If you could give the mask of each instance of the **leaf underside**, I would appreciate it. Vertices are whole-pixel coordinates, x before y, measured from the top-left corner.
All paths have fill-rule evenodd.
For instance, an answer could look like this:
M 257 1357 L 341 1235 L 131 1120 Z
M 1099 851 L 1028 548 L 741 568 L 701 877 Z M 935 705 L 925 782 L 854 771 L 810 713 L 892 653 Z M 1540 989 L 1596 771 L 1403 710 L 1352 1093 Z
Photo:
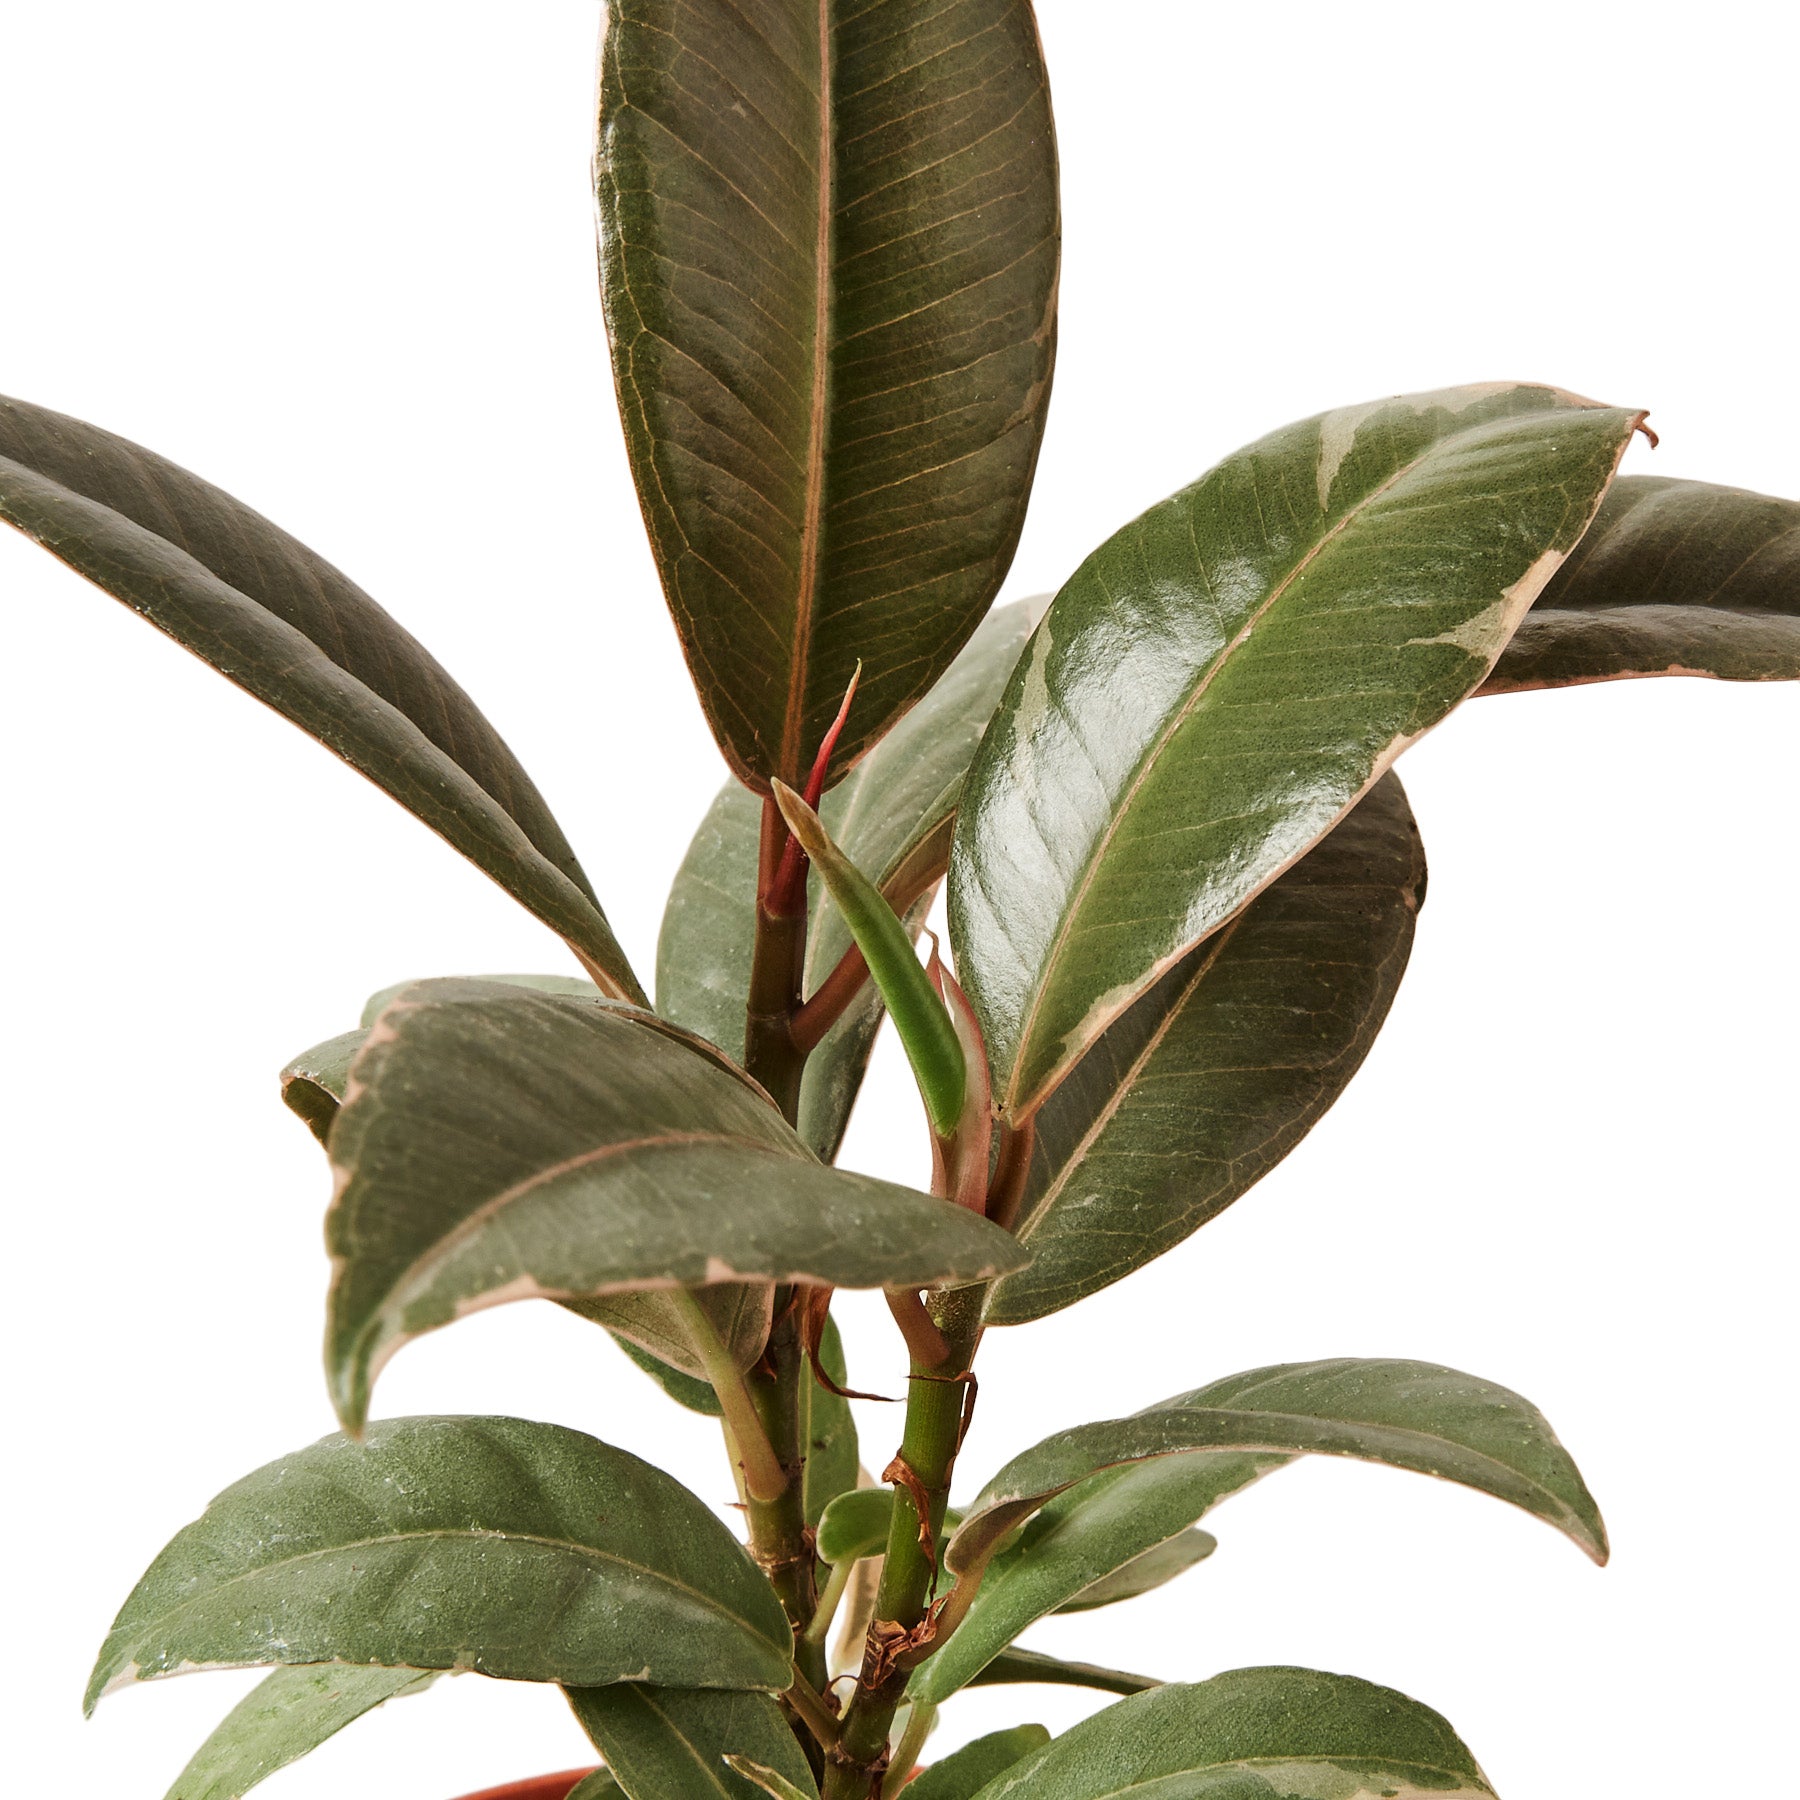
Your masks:
M 1315 844 L 1413 741 L 1479 686 L 1526 610 L 1591 520 L 1641 414 L 1593 405 L 1549 388 L 1500 385 L 1405 397 L 1326 414 L 1271 433 L 1117 533 L 1060 590 L 1013 675 L 964 787 L 950 866 L 950 920 L 960 976 L 983 1022 L 1001 1114 L 1017 1121 L 1033 1112 L 1104 1029 L 1175 964 Z
M 710 1509 L 671 1478 L 630 1454 L 565 1428 L 504 1418 L 416 1418 L 378 1422 L 361 1445 L 335 1436 L 256 1471 L 226 1490 L 165 1548 L 128 1598 L 105 1641 L 90 1683 L 87 1706 L 120 1685 L 195 1668 L 336 1661 L 420 1670 L 471 1669 L 501 1678 L 602 1684 L 629 1678 L 696 1686 L 783 1688 L 789 1680 L 790 1629 L 769 1586 Z
M 609 992 L 634 1001 L 644 997 L 582 869 L 539 793 L 491 724 L 422 646 L 338 570 L 254 511 L 160 456 L 89 424 L 24 402 L 0 398 L 0 516 L 331 750 L 406 807 L 562 937 Z
M 667 597 L 711 727 L 735 773 L 762 792 L 774 776 L 798 787 L 859 661 L 863 685 L 832 766 L 840 774 L 932 686 L 988 607 L 1017 543 L 1047 406 L 1053 351 L 1058 242 L 1055 150 L 1041 53 L 1028 0 L 954 0 L 924 9 L 907 0 L 767 0 L 751 9 L 680 0 L 620 0 L 610 8 L 602 56 L 597 173 L 603 294 L 628 450 Z
M 1617 480 L 1587 533 L 1535 603 L 1479 691 L 1497 693 L 1648 676 L 1693 675 L 1738 682 L 1800 679 L 1800 502 L 1694 481 L 1634 475 Z

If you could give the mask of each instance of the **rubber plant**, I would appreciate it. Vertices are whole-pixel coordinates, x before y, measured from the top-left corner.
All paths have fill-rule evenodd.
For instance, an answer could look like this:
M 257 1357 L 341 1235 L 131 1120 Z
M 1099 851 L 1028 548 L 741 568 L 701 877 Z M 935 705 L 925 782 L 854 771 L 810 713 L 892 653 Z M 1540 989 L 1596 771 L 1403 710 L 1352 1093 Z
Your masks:
M 1059 250 L 1057 169 L 1046 75 L 1028 0 L 616 0 L 604 30 L 596 169 L 602 290 L 626 439 L 667 602 L 729 775 L 673 881 L 651 999 L 533 783 L 458 684 L 345 575 L 207 482 L 108 432 L 21 402 L 0 407 L 0 505 L 11 522 L 384 787 L 561 936 L 584 973 L 407 981 L 282 1072 L 285 1096 L 329 1154 L 327 1379 L 344 1431 L 243 1478 L 172 1539 L 118 1613 L 88 1692 L 201 1667 L 275 1665 L 175 1782 L 178 1800 L 233 1797 L 378 1705 L 456 1671 L 560 1685 L 603 1758 L 579 1800 L 890 1796 L 922 1760 L 941 1709 L 975 1683 L 1077 1683 L 1121 1697 L 1057 1739 L 1030 1723 L 977 1740 L 916 1775 L 917 1800 L 1100 1800 L 1155 1781 L 1188 1797 L 1491 1793 L 1452 1727 L 1421 1703 L 1347 1675 L 1255 1667 L 1185 1683 L 1054 1660 L 1017 1642 L 1044 1615 L 1125 1602 L 1205 1559 L 1214 1504 L 1305 1454 L 1358 1457 L 1459 1482 L 1521 1507 L 1604 1561 L 1602 1519 L 1569 1454 L 1532 1403 L 1484 1379 L 1413 1361 L 1347 1359 L 1255 1369 L 1053 1435 L 951 1501 L 984 1331 L 1025 1326 L 1133 1273 L 1240 1198 L 1342 1092 L 1380 1027 L 1406 963 L 1426 867 L 1395 759 L 1471 695 L 1670 673 L 1753 681 L 1800 676 L 1800 504 L 1693 482 L 1614 476 L 1645 414 L 1545 386 L 1494 382 L 1343 407 L 1271 432 L 1121 528 L 1047 602 L 993 606 L 1021 528 L 1051 389 Z M 369 1418 L 378 1372 L 405 1343 L 483 1306 L 548 1298 L 602 1327 L 681 1405 L 719 1417 L 747 1543 L 668 1475 L 593 1436 L 509 1417 Z M 935 1176 L 930 1194 L 831 1166 L 884 1011 L 915 1070 Z M 904 1420 L 863 1457 L 830 1308 L 836 1288 L 884 1290 L 906 1360 Z M 949 960 L 918 950 L 924 914 L 947 877 Z M 578 1782 L 567 1773 L 520 1788 L 542 1800 Z

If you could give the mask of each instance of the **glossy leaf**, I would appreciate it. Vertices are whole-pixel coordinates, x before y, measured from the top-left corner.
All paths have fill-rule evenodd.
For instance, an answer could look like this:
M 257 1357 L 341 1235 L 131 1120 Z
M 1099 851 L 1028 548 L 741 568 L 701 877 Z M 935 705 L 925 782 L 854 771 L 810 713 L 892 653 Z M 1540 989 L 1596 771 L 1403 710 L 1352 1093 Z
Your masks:
M 327 1365 L 338 1415 L 353 1429 L 364 1419 L 375 1372 L 401 1344 L 479 1307 L 534 1295 L 563 1300 L 744 1281 L 795 1281 L 830 1287 L 908 1287 L 966 1283 L 1021 1265 L 1026 1255 L 1000 1228 L 940 1199 L 819 1165 L 748 1077 L 659 1021 L 600 1003 L 476 982 L 421 982 L 388 1005 L 352 1066 L 352 1095 L 332 1128 L 330 1149 L 339 1187 L 326 1223 L 334 1270 L 327 1329 Z
M 1024 1724 L 980 1736 L 927 1768 L 906 1785 L 909 1800 L 970 1800 L 976 1792 L 1027 1755 L 1049 1743 L 1051 1734 L 1041 1724 Z
M 1492 1800 L 1492 1790 L 1472 1755 L 1441 1715 L 1399 1693 L 1356 1678 L 1291 1668 L 1239 1669 L 1199 1684 L 1169 1684 L 1109 1706 L 1006 1770 L 980 1790 L 982 1800 L 1104 1800 L 1151 1791 L 1190 1800 L 1449 1800 Z
M 196 1668 L 332 1661 L 420 1669 L 471 1669 L 502 1678 L 603 1684 L 629 1678 L 682 1685 L 781 1688 L 789 1682 L 790 1631 L 768 1584 L 709 1508 L 669 1477 L 630 1454 L 565 1428 L 502 1418 L 417 1418 L 378 1422 L 361 1445 L 337 1435 L 264 1467 L 226 1490 L 162 1552 L 127 1600 L 107 1637 L 88 1688 L 87 1706 L 121 1685 Z
M 1135 1593 L 1169 1578 L 1213 1547 L 1209 1535 L 1190 1528 L 1215 1505 L 1289 1459 L 1284 1456 L 1202 1453 L 1147 1458 L 1106 1467 L 1048 1501 L 986 1568 L 965 1615 L 948 1642 L 914 1674 L 911 1689 L 926 1703 L 937 1704 L 981 1677 L 1032 1623 L 1051 1614 L 1103 1603 L 1109 1581 Z M 1179 1565 L 1159 1568 L 1154 1560 L 1161 1554 Z M 1009 1513 L 1000 1522 L 1008 1530 L 1018 1519 Z M 1103 1598 L 1088 1599 L 1099 1587 Z
M 1407 746 L 1480 685 L 1520 619 L 1592 518 L 1641 413 L 1596 406 L 1551 389 L 1509 385 L 1447 390 L 1328 413 L 1269 435 L 1123 529 L 1091 556 L 1058 594 L 1010 683 L 964 788 L 950 870 L 950 918 L 960 977 L 983 1021 L 1002 1115 L 1029 1116 L 1111 1021 L 1327 833 Z
M 1217 1502 L 1298 1453 L 1346 1455 L 1451 1480 L 1508 1501 L 1558 1527 L 1598 1562 L 1606 1559 L 1605 1527 L 1578 1471 L 1540 1412 L 1509 1389 L 1434 1365 L 1386 1360 L 1340 1359 L 1271 1367 L 1232 1376 L 1129 1417 L 1062 1431 L 1017 1457 L 991 1482 L 947 1546 L 946 1561 L 960 1581 L 947 1606 L 953 1635 L 914 1676 L 913 1690 L 924 1702 L 941 1703 L 1032 1622 L 1190 1525 Z
M 1060 1613 L 1082 1612 L 1128 1600 L 1160 1587 L 1212 1555 L 1217 1549 L 1217 1540 L 1207 1531 L 1192 1527 L 1148 1549 L 1088 1585 L 1056 1609 Z
M 605 1687 L 568 1690 L 568 1699 L 580 1724 L 603 1756 L 629 1800 L 762 1800 L 763 1789 L 726 1764 L 727 1755 L 736 1754 L 774 1771 L 805 1793 L 817 1794 L 809 1768 L 776 1703 L 765 1694 L 716 1692 L 625 1683 Z
M 331 750 L 406 807 L 564 938 L 607 991 L 638 1001 L 640 988 L 573 853 L 530 779 L 474 703 L 416 640 L 339 571 L 248 507 L 168 461 L 107 431 L 24 402 L 0 398 L 0 516 Z
M 436 1678 L 435 1673 L 403 1668 L 354 1667 L 338 1663 L 278 1667 L 227 1715 L 176 1779 L 165 1800 L 238 1800 L 268 1776 L 300 1759 L 348 1725 L 392 1699 L 424 1691 Z
M 822 800 L 820 815 L 836 842 L 889 893 L 915 939 L 948 858 L 950 829 L 966 768 L 1034 621 L 1040 603 L 1025 600 L 994 609 L 933 690 Z M 719 792 L 686 855 L 670 892 L 658 946 L 656 981 L 658 1010 L 742 1062 L 755 914 L 760 800 L 734 779 Z M 803 1081 L 798 1126 L 803 1139 L 825 1160 L 834 1159 L 856 1097 L 882 1014 L 878 989 L 868 984 L 810 1056 Z M 848 927 L 814 875 L 802 991 L 814 992 L 852 945 Z
M 1028 1684 L 1073 1686 L 1125 1695 L 1147 1691 L 1164 1684 L 1156 1679 L 1085 1663 L 1075 1662 L 1016 1647 L 995 1655 L 967 1685 L 971 1686 Z
M 1800 502 L 1694 481 L 1640 476 L 1621 478 L 1609 494 L 1589 531 L 1525 617 L 1480 692 L 1497 693 L 1645 676 L 1691 675 L 1738 681 L 1800 679 Z
M 1036 1116 L 1033 1156 L 1016 1233 L 1034 1254 L 1031 1266 L 995 1285 L 985 1304 L 989 1324 L 1018 1324 L 1063 1308 L 1134 1271 L 1182 1241 L 1248 1190 L 1299 1142 L 1348 1085 L 1384 1021 L 1407 962 L 1427 875 L 1419 835 L 1397 776 L 1389 772 L 1329 835 L 1231 921 L 1183 959 L 1102 1036 Z
M 961 1117 L 967 1090 L 967 1062 L 950 1014 L 915 955 L 912 936 L 876 886 L 832 840 L 815 813 L 797 793 L 778 782 L 774 791 L 785 821 L 819 875 L 860 948 L 902 1042 L 937 1135 L 949 1137 Z
M 713 731 L 735 772 L 761 791 L 776 776 L 798 787 L 859 661 L 864 670 L 857 706 L 833 762 L 840 774 L 932 686 L 989 606 L 1017 542 L 1047 405 L 1053 349 L 1058 233 L 1054 144 L 1043 64 L 1029 0 L 956 0 L 926 9 L 904 1 L 771 0 L 751 10 L 680 0 L 621 0 L 610 8 L 602 58 L 597 169 L 603 293 L 628 450 L 668 600 Z

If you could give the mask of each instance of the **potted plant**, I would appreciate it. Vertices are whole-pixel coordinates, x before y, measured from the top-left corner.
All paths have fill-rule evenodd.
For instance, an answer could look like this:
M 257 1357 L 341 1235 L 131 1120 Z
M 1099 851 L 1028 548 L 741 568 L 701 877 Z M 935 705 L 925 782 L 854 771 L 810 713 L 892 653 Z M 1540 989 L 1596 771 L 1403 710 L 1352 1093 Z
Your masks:
M 245 1477 L 174 1538 L 127 1600 L 102 1649 L 89 1693 L 198 1666 L 274 1666 L 177 1781 L 179 1800 L 238 1793 L 376 1707 L 457 1671 L 561 1685 L 606 1766 L 522 1783 L 514 1800 L 891 1796 L 924 1760 L 941 1709 L 974 1684 L 1068 1682 L 1120 1698 L 1058 1739 L 1027 1722 L 927 1764 L 922 1800 L 1100 1797 L 1160 1779 L 1193 1793 L 1491 1792 L 1471 1752 L 1429 1707 L 1349 1675 L 1257 1667 L 1190 1684 L 1046 1657 L 1017 1643 L 1037 1619 L 1129 1600 L 1205 1559 L 1211 1506 L 1305 1454 L 1355 1456 L 1460 1482 L 1531 1512 L 1604 1561 L 1600 1512 L 1542 1413 L 1503 1386 L 1429 1363 L 1348 1358 L 1256 1368 L 1054 1436 L 949 1496 L 978 1389 L 983 1334 L 1031 1324 L 1130 1274 L 1217 1216 L 1292 1148 L 1346 1086 L 1388 1010 L 1425 891 L 1424 852 L 1393 765 L 1406 748 L 1472 695 L 1677 672 L 1756 681 L 1800 674 L 1800 505 L 1734 489 L 1616 474 L 1644 414 L 1536 384 L 1486 383 L 1335 408 L 1256 440 L 1103 542 L 1046 605 L 993 606 L 1021 527 L 1050 393 L 1058 265 L 1057 174 L 1046 77 L 1027 0 L 838 9 L 627 0 L 607 19 L 597 162 L 603 292 L 623 417 L 649 536 L 702 703 L 731 772 L 674 881 L 650 995 L 533 782 L 454 680 L 346 576 L 205 481 L 110 433 L 23 402 L 0 403 L 0 513 L 380 784 L 564 939 L 586 976 L 456 976 L 400 984 L 283 1071 L 284 1094 L 331 1160 L 327 1380 L 344 1432 Z M 677 1403 L 719 1418 L 748 1543 L 663 1472 L 587 1434 L 511 1418 L 370 1419 L 374 1381 L 404 1345 L 483 1306 L 552 1299 L 608 1331 Z M 832 1166 L 882 1016 L 906 1047 L 934 1156 L 931 1194 Z M 884 1292 L 906 1360 L 904 1418 L 887 1444 L 859 1447 L 830 1302 L 837 1288 Z M 939 884 L 949 889 L 949 956 L 917 946 Z

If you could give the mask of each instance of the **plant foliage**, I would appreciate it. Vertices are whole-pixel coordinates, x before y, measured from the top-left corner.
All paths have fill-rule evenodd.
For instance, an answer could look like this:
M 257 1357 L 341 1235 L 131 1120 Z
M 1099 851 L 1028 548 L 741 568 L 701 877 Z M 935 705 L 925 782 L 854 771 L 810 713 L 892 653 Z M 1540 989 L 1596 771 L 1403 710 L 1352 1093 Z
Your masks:
M 1050 600 L 993 606 L 1020 531 L 1051 388 L 1058 270 L 1057 166 L 1046 78 L 1029 1 L 617 0 L 604 30 L 596 170 L 602 289 L 629 455 L 668 605 L 730 778 L 673 878 L 650 1000 L 537 789 L 464 690 L 360 588 L 265 519 L 146 449 L 25 402 L 0 401 L 0 513 L 364 773 L 561 935 L 585 974 L 453 977 L 399 984 L 282 1072 L 283 1093 L 330 1159 L 326 1379 L 345 1432 L 246 1476 L 174 1537 L 127 1599 L 101 1650 L 88 1695 L 199 1667 L 272 1666 L 179 1778 L 171 1800 L 234 1797 L 376 1707 L 451 1671 L 560 1685 L 606 1763 L 580 1790 L 641 1800 L 873 1800 L 912 1772 L 945 1705 L 974 1683 L 1074 1682 L 1120 1697 L 1058 1739 L 1029 1722 L 979 1739 L 919 1775 L 920 1800 L 1102 1800 L 1150 1785 L 1197 1800 L 1492 1794 L 1471 1753 L 1429 1708 L 1345 1675 L 1261 1667 L 1189 1685 L 1051 1658 L 1018 1642 L 1036 1619 L 1118 1604 L 1189 1573 L 1217 1547 L 1200 1522 L 1220 1500 L 1303 1455 L 1352 1456 L 1465 1484 L 1534 1514 L 1603 1562 L 1606 1530 L 1576 1466 L 1537 1407 L 1487 1380 L 1415 1361 L 1343 1359 L 1258 1369 L 1047 1438 L 950 1506 L 983 1335 L 1067 1308 L 1172 1249 L 1254 1186 L 1345 1091 L 1404 974 L 1427 869 L 1395 761 L 1471 695 L 1649 675 L 1800 677 L 1800 504 L 1694 482 L 1614 476 L 1645 414 L 1535 383 L 1485 383 L 1334 408 L 1238 450 L 1101 543 Z M 368 1419 L 377 1373 L 399 1347 L 478 1308 L 535 1296 L 600 1324 L 679 1402 L 720 1418 L 743 1539 L 668 1475 L 583 1433 L 506 1418 Z M 882 1016 L 892 1016 L 919 1084 L 931 1193 L 833 1166 Z M 860 1455 L 830 1303 L 839 1287 L 885 1292 L 907 1368 L 899 1437 Z M 948 884 L 949 954 L 918 955 L 925 912 Z

